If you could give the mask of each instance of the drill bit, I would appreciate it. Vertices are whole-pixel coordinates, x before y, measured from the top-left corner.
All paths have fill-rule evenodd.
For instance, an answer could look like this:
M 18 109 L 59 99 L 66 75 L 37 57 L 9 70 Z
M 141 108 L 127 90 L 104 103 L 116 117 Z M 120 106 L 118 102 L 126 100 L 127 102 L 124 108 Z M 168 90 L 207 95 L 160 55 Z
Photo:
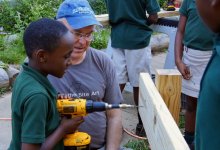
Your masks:
M 110 109 L 119 108 L 124 109 L 129 108 L 133 108 L 142 107 L 140 106 L 133 105 L 127 104 L 107 104 L 106 107 L 106 109 Z
M 137 108 L 139 106 L 127 104 L 119 104 L 119 108 Z

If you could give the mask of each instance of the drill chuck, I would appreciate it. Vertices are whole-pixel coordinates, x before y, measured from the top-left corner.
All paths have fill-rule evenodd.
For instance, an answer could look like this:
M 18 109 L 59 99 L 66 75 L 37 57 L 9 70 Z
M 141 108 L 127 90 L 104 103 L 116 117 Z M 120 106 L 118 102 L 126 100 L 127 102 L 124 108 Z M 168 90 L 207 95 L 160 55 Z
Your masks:
M 97 102 L 99 101 L 95 102 L 97 101 L 87 100 L 86 103 L 86 112 L 89 113 L 103 111 L 107 110 L 106 109 L 108 104 L 103 102 Z

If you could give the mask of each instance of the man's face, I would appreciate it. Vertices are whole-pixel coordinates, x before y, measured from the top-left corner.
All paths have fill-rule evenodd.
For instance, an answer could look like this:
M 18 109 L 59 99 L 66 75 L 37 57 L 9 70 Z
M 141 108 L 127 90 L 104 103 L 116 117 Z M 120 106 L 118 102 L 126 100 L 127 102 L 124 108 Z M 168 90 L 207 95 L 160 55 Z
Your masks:
M 220 14 L 220 0 L 196 0 L 196 2 L 198 9 L 199 13 L 203 20 L 208 26 L 212 31 L 219 33 L 220 31 L 220 16 L 219 18 Z
M 65 71 L 70 64 L 71 60 L 70 59 L 71 54 L 73 50 L 72 49 L 74 42 L 74 36 L 70 33 L 72 32 L 69 32 L 63 36 L 61 40 L 59 45 L 60 45 L 57 49 L 52 52 L 47 52 L 46 55 L 48 59 L 47 58 L 46 66 L 44 67 L 51 69 L 48 72 L 52 75 L 60 78 L 61 77 L 62 77 L 65 72 Z
M 68 23 L 65 18 L 63 18 L 58 21 L 60 21 L 65 25 L 74 36 L 74 46 L 73 51 L 71 55 L 71 59 L 74 60 L 79 60 L 83 58 L 83 55 L 86 51 L 90 45 L 91 42 L 93 37 L 92 36 L 92 35 L 94 31 L 95 25 L 93 25 L 78 29 L 74 30 Z
M 93 37 L 93 35 L 92 35 L 94 31 L 94 25 L 90 25 L 92 26 L 88 26 L 80 29 L 74 30 L 70 30 L 73 34 L 75 38 L 74 37 L 75 42 L 74 40 L 74 45 L 73 54 L 72 52 L 71 56 L 73 59 L 75 58 L 78 58 L 82 56 L 88 48 L 89 47 Z

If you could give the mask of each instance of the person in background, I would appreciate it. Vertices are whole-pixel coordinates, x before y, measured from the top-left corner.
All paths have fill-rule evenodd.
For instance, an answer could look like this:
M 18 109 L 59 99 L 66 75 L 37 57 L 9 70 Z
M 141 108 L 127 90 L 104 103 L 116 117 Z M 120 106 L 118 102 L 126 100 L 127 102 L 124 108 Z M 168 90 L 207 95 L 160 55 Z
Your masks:
M 201 87 L 198 100 L 198 105 L 196 119 L 195 146 L 196 150 L 215 150 L 220 149 L 220 110 L 219 112 L 220 104 L 220 91 L 219 87 L 220 83 L 220 68 L 219 70 L 220 62 L 220 6 L 220 0 L 196 0 L 196 2 L 200 16 L 205 23 L 215 34 L 215 47 L 211 58 L 207 66 L 202 79 L 201 83 Z
M 79 124 L 83 121 L 83 117 L 76 117 L 72 119 L 68 119 L 64 118 L 60 121 L 60 116 L 56 107 L 57 93 L 48 80 L 46 75 L 51 74 L 58 78 L 62 77 L 66 69 L 70 63 L 70 56 L 72 51 L 73 41 L 73 36 L 64 25 L 57 21 L 45 18 L 33 22 L 26 28 L 23 39 L 24 45 L 29 61 L 30 62 L 22 64 L 23 70 L 17 77 L 13 87 L 11 104 L 12 114 L 12 138 L 9 150 L 49 150 L 60 150 L 64 149 L 63 140 L 62 140 L 66 134 L 74 132 Z
M 159 12 L 160 8 L 156 0 L 105 0 L 107 8 L 109 15 L 109 22 L 111 26 L 111 43 L 107 50 L 112 51 L 112 58 L 114 62 L 121 91 L 122 92 L 127 82 L 130 82 L 130 84 L 133 88 L 133 95 L 135 104 L 138 105 L 139 87 L 139 76 L 141 72 L 147 72 L 151 75 L 151 48 L 149 44 L 152 32 L 154 32 L 150 29 L 149 25 L 157 22 L 158 17 L 157 12 Z M 138 123 L 136 127 L 136 134 L 140 136 L 146 136 L 141 118 L 138 112 Z M 146 10 L 149 15 L 147 18 L 146 14 Z
M 179 11 L 180 15 L 179 23 L 176 35 L 175 44 L 175 62 L 178 69 L 182 75 L 182 93 L 186 96 L 185 127 L 184 137 L 189 146 L 193 149 L 194 145 L 193 140 L 194 142 L 195 123 L 197 103 L 197 100 L 200 88 L 200 82 L 205 69 L 210 58 L 211 57 L 214 44 L 213 39 L 214 35 L 205 25 L 201 20 L 198 14 L 195 2 L 195 0 L 184 0 L 181 7 Z
M 110 58 L 104 52 L 91 48 L 90 44 L 93 39 L 93 33 L 95 30 L 96 25 L 100 26 L 100 23 L 96 19 L 94 13 L 89 4 L 87 0 L 65 0 L 60 6 L 58 10 L 56 18 L 64 24 L 75 37 L 75 40 L 73 50 L 71 54 L 71 65 L 65 73 L 63 77 L 60 79 L 54 76 L 48 76 L 48 78 L 52 84 L 60 94 L 68 95 L 69 97 L 76 98 L 80 98 L 97 101 L 101 101 L 106 102 L 112 104 L 117 104 L 121 103 L 123 99 L 120 90 L 118 83 L 114 66 Z M 85 117 L 84 118 L 85 121 L 79 126 L 78 130 L 84 132 L 88 133 L 91 137 L 91 143 L 90 145 L 91 149 L 96 149 L 117 150 L 119 149 L 122 135 L 122 126 L 121 109 L 112 109 L 105 112 L 98 112 L 92 113 Z

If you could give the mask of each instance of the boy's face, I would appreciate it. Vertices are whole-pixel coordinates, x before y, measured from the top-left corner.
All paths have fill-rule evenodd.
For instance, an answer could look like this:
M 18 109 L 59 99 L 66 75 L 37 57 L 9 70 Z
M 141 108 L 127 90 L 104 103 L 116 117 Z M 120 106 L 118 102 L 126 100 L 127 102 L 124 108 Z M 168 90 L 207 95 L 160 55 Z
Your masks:
M 208 26 L 211 30 L 217 33 L 219 33 L 220 31 L 220 16 L 219 18 L 220 14 L 220 0 L 196 0 L 196 2 L 198 9 L 200 15 L 204 21 Z
M 65 71 L 70 64 L 70 57 L 73 49 L 73 45 L 74 37 L 71 33 L 72 32 L 66 32 L 68 33 L 64 35 L 61 40 L 60 43 L 59 47 L 52 52 L 48 52 L 46 53 L 47 61 L 45 67 L 46 69 L 47 67 L 48 74 L 50 74 L 57 77 L 61 78 L 65 72 Z

